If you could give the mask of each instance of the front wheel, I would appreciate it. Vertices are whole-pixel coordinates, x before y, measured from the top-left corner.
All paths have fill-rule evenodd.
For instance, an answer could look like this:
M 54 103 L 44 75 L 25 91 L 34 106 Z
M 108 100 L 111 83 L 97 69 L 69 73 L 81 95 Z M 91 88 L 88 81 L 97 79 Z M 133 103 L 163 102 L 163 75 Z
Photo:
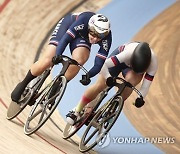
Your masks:
M 64 93 L 67 85 L 67 79 L 63 76 L 61 76 L 59 80 L 60 82 L 56 81 L 47 85 L 43 90 L 39 92 L 39 97 L 37 98 L 35 103 L 31 110 L 29 115 L 26 121 L 24 128 L 24 132 L 26 135 L 30 135 L 38 130 L 48 119 L 52 114 L 56 108 Z M 49 97 L 52 90 L 55 85 L 57 89 L 55 93 L 52 97 Z M 58 82 L 58 86 L 57 84 Z
M 114 98 L 112 99 L 101 107 L 96 113 L 94 117 L 89 124 L 84 133 L 82 137 L 80 142 L 79 147 L 80 152 L 86 152 L 93 148 L 95 146 L 105 137 L 116 121 L 118 117 L 122 110 L 124 102 L 122 97 L 120 96 L 117 97 L 119 98 Z

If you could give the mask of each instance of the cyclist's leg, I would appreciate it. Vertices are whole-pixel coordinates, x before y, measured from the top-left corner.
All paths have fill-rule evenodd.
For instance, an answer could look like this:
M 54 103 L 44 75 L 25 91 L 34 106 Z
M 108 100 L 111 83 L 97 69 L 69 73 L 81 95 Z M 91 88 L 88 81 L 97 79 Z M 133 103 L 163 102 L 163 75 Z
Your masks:
M 98 94 L 106 88 L 106 84 L 105 80 L 106 81 L 104 77 L 103 77 L 100 73 L 96 82 L 90 86 L 88 88 L 84 93 L 80 101 L 76 107 L 76 112 L 80 112 L 84 107 L 85 106 L 90 102 L 96 98 Z
M 134 86 L 138 85 L 141 81 L 143 77 L 143 74 L 138 74 L 134 72 L 129 68 L 126 69 L 128 70 L 123 70 L 123 72 L 122 72 L 125 79 L 125 80 L 129 82 Z M 126 87 L 123 93 L 122 94 L 123 99 L 125 100 L 131 95 L 132 91 L 132 89 L 127 87 Z
M 107 86 L 106 83 L 106 79 L 100 74 L 102 73 L 100 73 L 97 80 L 93 85 L 89 86 L 89 87 L 85 92 L 76 108 L 77 112 L 80 112 L 84 107 L 85 106 L 90 102 L 96 98 L 98 94 L 104 90 Z M 118 75 L 121 71 L 122 69 L 126 67 L 126 66 L 123 65 L 125 64 L 119 64 L 118 66 L 113 68 L 109 69 L 110 74 L 114 77 Z M 118 53 L 114 52 L 113 52 L 114 55 Z
M 105 89 L 106 86 L 104 77 L 101 75 L 99 75 L 98 79 L 95 84 L 91 85 L 85 92 L 77 106 L 76 105 L 75 110 L 71 111 L 66 115 L 67 119 L 67 121 L 69 124 L 73 124 L 76 120 L 79 114 L 86 105 L 90 102 L 91 102 L 91 100 L 95 99 L 98 94 Z
M 19 83 L 18 84 L 12 92 L 11 95 L 11 99 L 16 102 L 20 99 L 21 95 L 23 92 L 28 83 L 36 77 L 41 74 L 49 67 L 52 65 L 52 58 L 55 54 L 56 48 L 56 46 L 52 45 L 48 45 L 48 46 L 45 53 L 44 54 L 39 60 L 32 65 L 30 70 L 28 72 L 24 79 Z
M 33 75 L 38 76 L 42 74 L 45 70 L 51 66 L 52 66 L 52 59 L 55 55 L 56 51 L 56 46 L 55 46 L 51 44 L 50 43 L 47 47 L 45 52 L 39 60 L 34 63 L 31 67 L 31 69 L 30 69 Z
M 41 74 L 48 68 L 52 65 L 52 59 L 55 55 L 56 53 L 56 49 L 59 42 L 66 32 L 71 23 L 71 16 L 69 15 L 65 18 L 60 19 L 58 23 L 54 29 L 50 38 L 49 43 L 47 47 L 45 52 L 39 60 L 31 66 L 31 71 L 33 75 L 39 76 Z
M 72 58 L 76 60 L 76 61 L 82 65 L 88 60 L 89 56 L 90 53 L 89 48 L 81 46 L 82 47 L 79 47 L 75 48 L 72 52 Z M 74 65 L 70 65 L 68 69 L 65 74 L 65 76 L 67 79 L 69 81 L 75 77 L 79 71 L 80 68 L 78 66 Z M 70 111 L 66 116 L 67 118 L 67 122 L 71 124 L 73 124 L 76 120 L 79 114 L 78 112 Z
M 84 39 L 82 38 L 77 38 L 73 40 L 69 45 L 72 56 L 72 58 L 76 60 L 76 61 L 82 65 L 88 60 L 90 54 L 91 44 Z M 79 67 L 74 65 L 70 65 L 70 66 L 67 71 L 65 75 L 68 81 L 69 81 L 75 77 L 79 71 L 80 68 Z

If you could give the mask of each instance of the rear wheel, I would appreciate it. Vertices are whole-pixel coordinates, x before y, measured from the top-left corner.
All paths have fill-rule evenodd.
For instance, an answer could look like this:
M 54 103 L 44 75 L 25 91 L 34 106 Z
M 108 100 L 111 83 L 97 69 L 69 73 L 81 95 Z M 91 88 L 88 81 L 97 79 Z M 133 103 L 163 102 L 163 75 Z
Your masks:
M 95 146 L 105 137 L 116 121 L 118 117 L 122 110 L 124 102 L 121 96 L 118 96 L 118 98 L 114 98 L 107 103 L 102 106 L 96 113 L 94 117 L 89 124 L 84 133 L 81 139 L 79 146 L 79 150 L 82 152 L 86 152 L 93 148 Z
M 27 105 L 32 97 L 34 93 L 34 92 L 29 89 L 27 94 L 25 96 L 21 97 L 21 99 L 18 103 L 18 105 L 16 102 L 12 101 L 9 106 L 7 112 L 7 116 L 5 117 L 9 120 L 10 120 L 14 118 L 22 112 L 23 110 Z
M 46 70 L 44 73 L 33 80 L 28 84 L 23 93 L 21 96 L 21 98 L 19 102 L 17 103 L 12 101 L 9 106 L 7 112 L 7 117 L 5 117 L 9 120 L 13 119 L 14 118 L 22 112 L 25 107 L 29 104 L 32 104 L 29 102 L 33 102 L 33 98 L 35 95 L 38 89 L 40 89 L 40 88 L 47 77 L 49 75 L 50 71 L 51 70 Z
M 37 96 L 36 101 L 30 112 L 25 124 L 24 128 L 24 132 L 26 135 L 30 135 L 38 130 L 48 119 L 54 111 L 59 103 L 64 93 L 66 88 L 67 82 L 66 78 L 63 76 L 61 76 L 60 79 L 61 82 L 56 81 L 51 84 L 49 84 L 42 90 L 38 93 L 38 98 Z M 54 86 L 56 86 L 56 92 L 52 95 L 54 96 L 49 97 Z M 58 86 L 57 84 L 58 82 Z
M 13 119 L 14 118 L 21 113 L 24 109 L 29 103 L 30 102 L 34 100 L 32 99 L 35 94 L 37 89 L 42 81 L 41 81 L 43 76 L 39 76 L 41 77 L 38 77 L 30 82 L 25 89 L 22 95 L 21 94 L 21 98 L 18 103 L 17 103 L 13 101 L 10 104 L 7 111 L 7 117 L 5 117 L 9 120 Z M 29 86 L 30 85 L 32 86 Z

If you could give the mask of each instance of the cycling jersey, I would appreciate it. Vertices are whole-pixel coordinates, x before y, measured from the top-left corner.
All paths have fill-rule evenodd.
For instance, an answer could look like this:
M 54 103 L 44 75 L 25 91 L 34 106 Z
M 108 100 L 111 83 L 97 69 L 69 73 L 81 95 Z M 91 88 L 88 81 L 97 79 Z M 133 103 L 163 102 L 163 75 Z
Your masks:
M 82 12 L 84 13 L 75 14 L 71 14 L 66 16 L 59 21 L 52 34 L 50 40 L 49 44 L 53 44 L 53 45 L 57 46 L 56 53 L 57 55 L 61 55 L 64 51 L 67 45 L 69 44 L 71 53 L 72 53 L 75 48 L 80 47 L 85 47 L 89 49 L 90 51 L 91 47 L 91 44 L 89 43 L 88 34 L 89 33 L 88 29 L 88 25 L 89 19 L 96 13 L 90 12 Z M 99 73 L 108 55 L 110 47 L 111 47 L 112 39 L 111 30 L 108 35 L 97 43 L 100 47 L 98 52 L 95 58 L 94 66 L 90 69 L 89 73 L 90 77 L 92 77 Z
M 111 76 L 118 76 L 119 73 L 125 71 L 126 74 L 128 72 L 125 70 L 132 70 L 131 66 L 130 65 L 130 61 L 131 55 L 132 55 L 134 50 L 139 43 L 137 42 L 133 42 L 131 43 L 125 44 L 115 49 L 111 55 L 111 57 L 106 60 L 102 68 L 101 73 L 106 79 Z M 148 91 L 158 67 L 157 58 L 152 49 L 151 50 L 151 61 L 150 65 L 145 73 L 143 81 L 141 86 L 140 91 L 143 97 L 144 97 L 147 95 Z

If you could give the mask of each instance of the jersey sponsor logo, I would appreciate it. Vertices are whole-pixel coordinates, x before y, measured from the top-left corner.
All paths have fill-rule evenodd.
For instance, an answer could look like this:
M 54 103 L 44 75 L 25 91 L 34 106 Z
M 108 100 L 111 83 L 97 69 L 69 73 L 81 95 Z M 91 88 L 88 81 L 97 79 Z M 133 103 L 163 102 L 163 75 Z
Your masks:
M 76 31 L 81 30 L 84 28 L 84 24 L 80 24 L 82 25 L 75 26 L 74 28 Z
M 108 44 L 107 40 L 102 40 L 102 44 L 104 49 L 106 50 L 104 51 L 108 51 Z
M 52 34 L 52 36 L 56 36 L 60 27 L 62 22 L 64 19 L 63 17 L 58 23 L 55 28 Z

